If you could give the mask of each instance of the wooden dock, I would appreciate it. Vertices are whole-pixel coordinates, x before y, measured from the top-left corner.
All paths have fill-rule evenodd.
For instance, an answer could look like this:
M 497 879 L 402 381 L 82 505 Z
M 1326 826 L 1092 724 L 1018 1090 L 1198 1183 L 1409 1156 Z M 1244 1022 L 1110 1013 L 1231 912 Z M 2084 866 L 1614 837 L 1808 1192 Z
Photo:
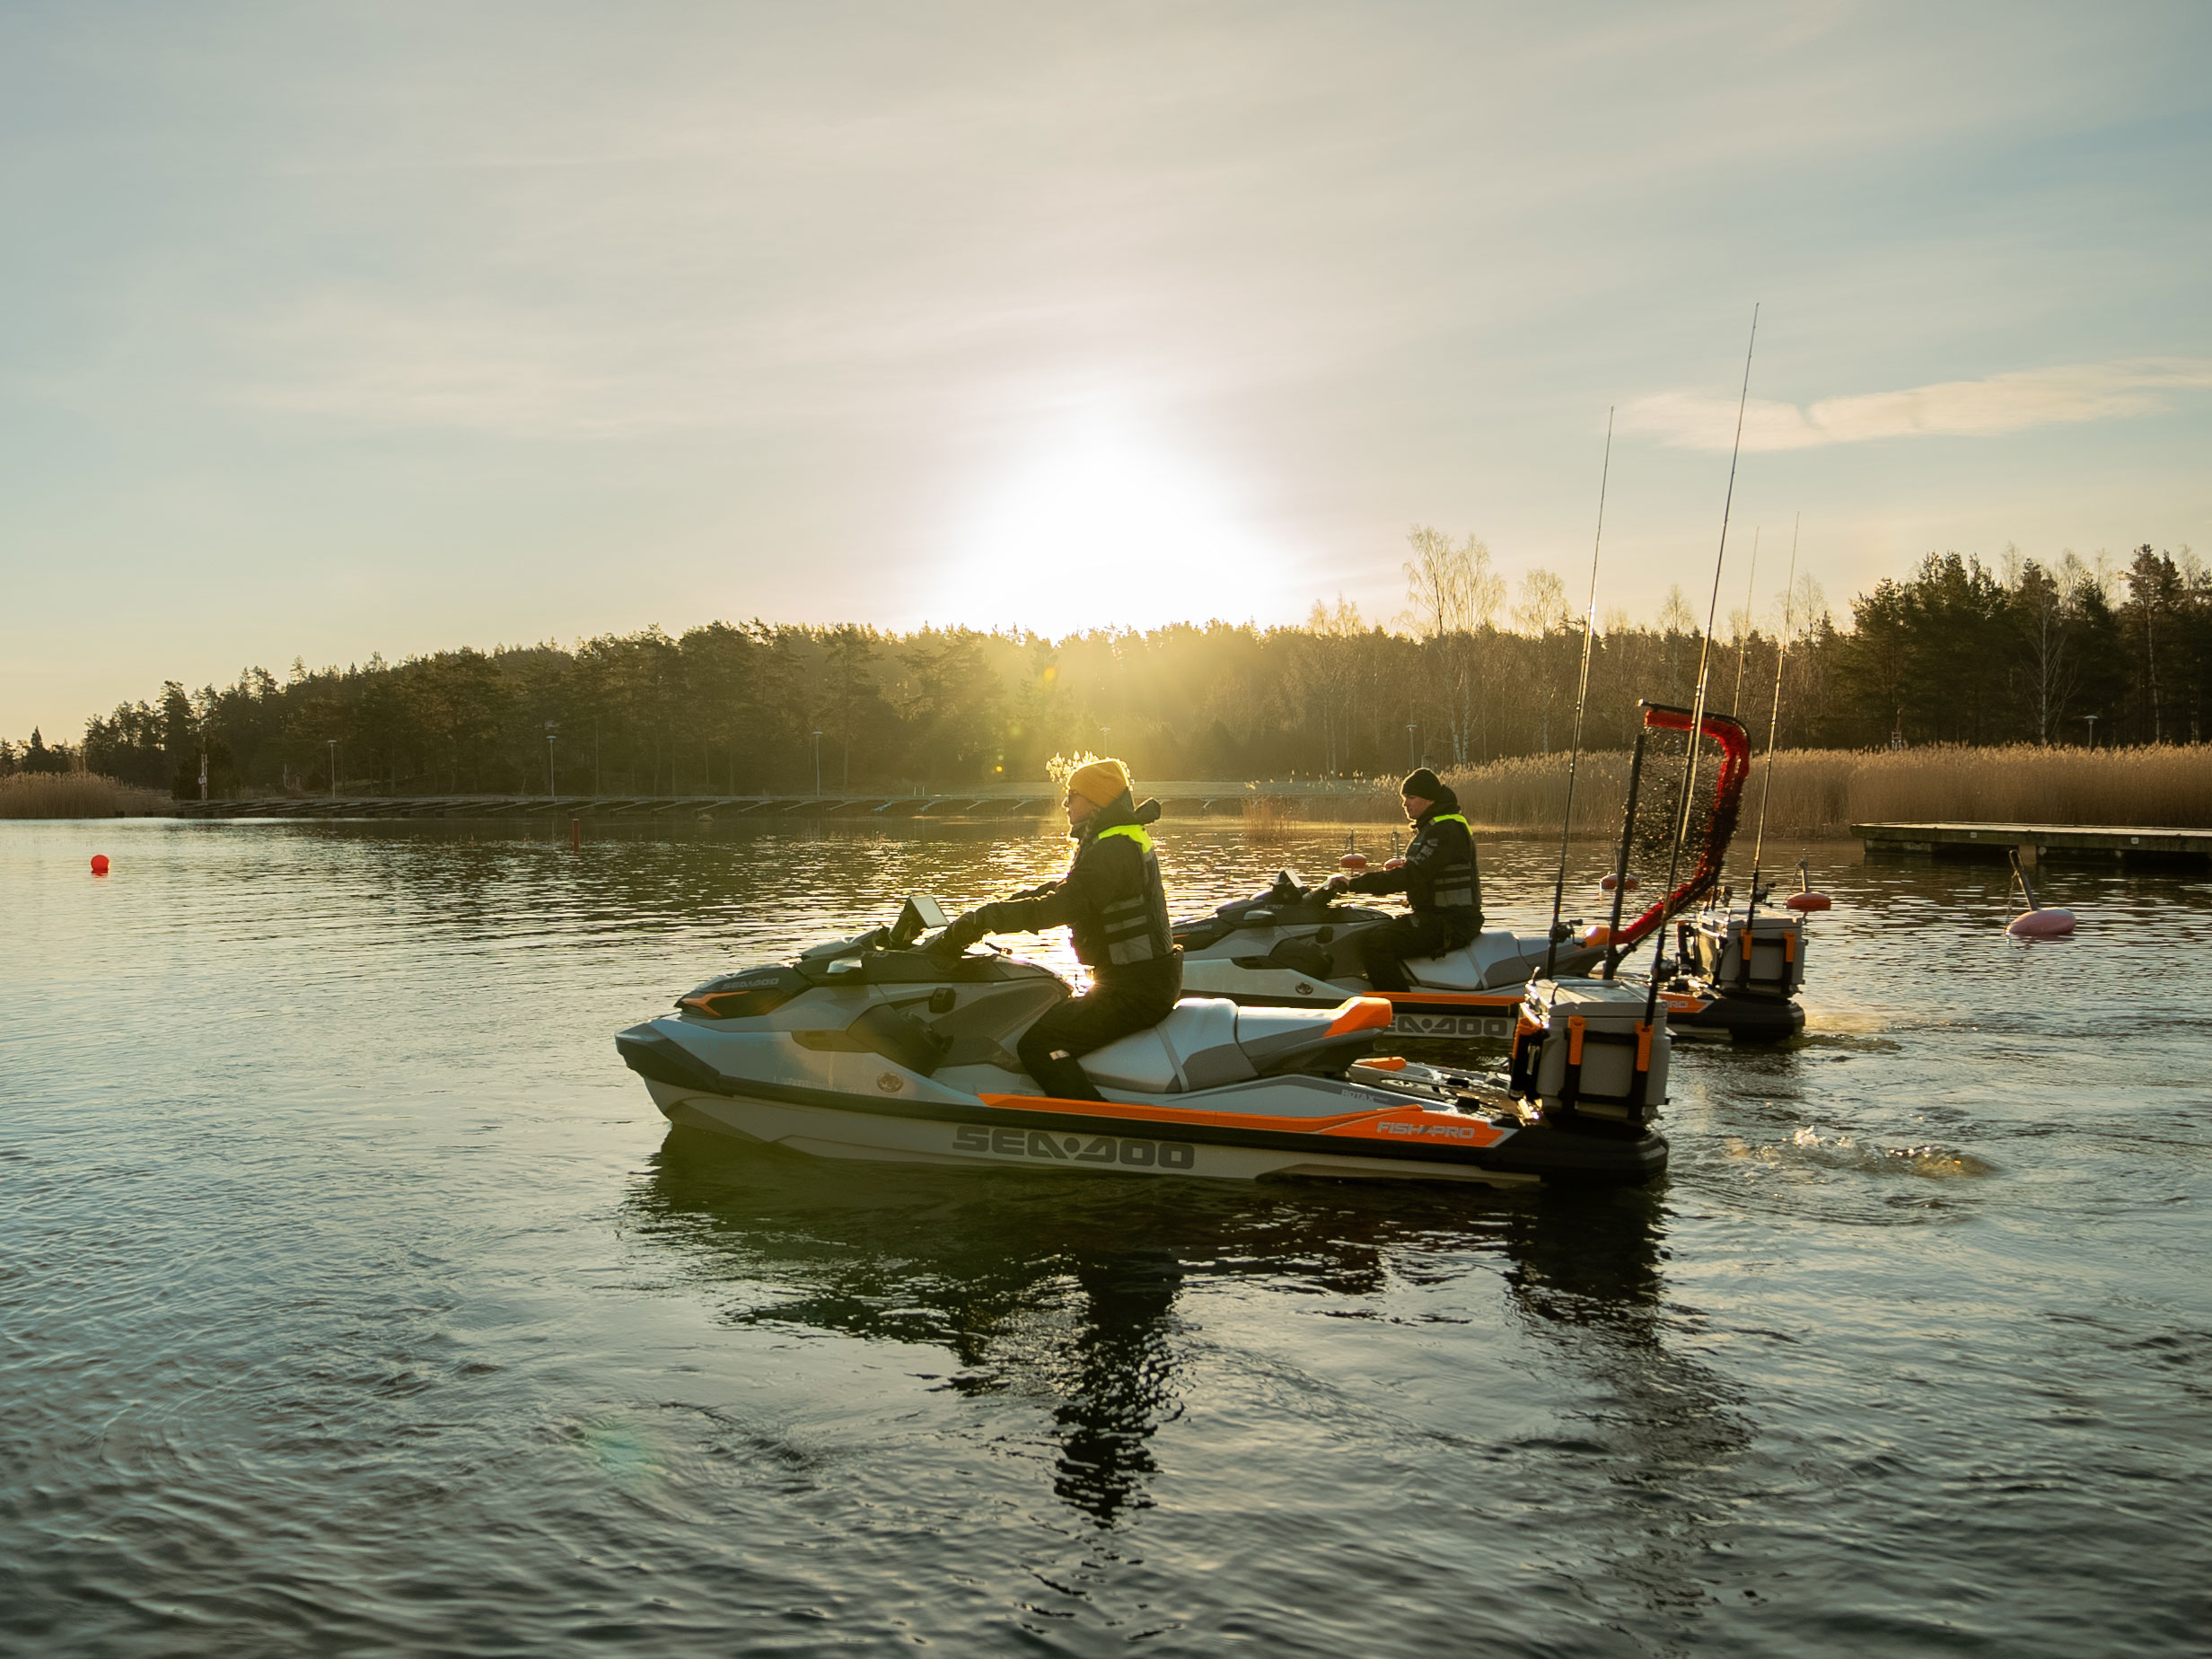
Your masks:
M 1870 856 L 1889 854 L 1924 854 L 1940 857 L 2000 860 L 2015 852 L 2026 866 L 2051 861 L 2101 863 L 2152 867 L 2212 861 L 2212 830 L 2166 827 L 1965 822 L 1855 824 L 1850 827 Z
M 941 820 L 1042 819 L 1058 812 L 1061 795 L 1048 783 L 922 794 L 841 793 L 748 795 L 482 794 L 397 796 L 354 794 L 266 796 L 203 802 L 180 800 L 171 810 L 179 817 L 199 819 L 357 820 L 362 819 L 581 819 L 597 821 L 688 820 L 705 822 L 782 819 L 855 821 L 926 818 Z M 1181 782 L 1153 786 L 1142 793 L 1158 797 L 1166 815 L 1180 818 L 1242 816 L 1249 801 L 1268 797 L 1331 797 L 1368 803 L 1376 792 L 1350 786 L 1328 786 L 1300 780 L 1295 783 Z

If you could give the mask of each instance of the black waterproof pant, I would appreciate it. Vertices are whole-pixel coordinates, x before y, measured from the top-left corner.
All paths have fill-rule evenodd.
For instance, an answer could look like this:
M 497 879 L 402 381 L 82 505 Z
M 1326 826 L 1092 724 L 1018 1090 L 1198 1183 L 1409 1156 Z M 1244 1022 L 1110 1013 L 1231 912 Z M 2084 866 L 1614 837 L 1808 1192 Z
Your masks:
M 1470 924 L 1462 913 L 1431 910 L 1393 918 L 1360 938 L 1364 975 L 1374 990 L 1403 992 L 1412 988 L 1403 965 L 1406 959 L 1437 955 L 1471 941 L 1480 930 L 1479 914 Z
M 1181 991 L 1181 960 L 1179 952 L 1166 961 L 1099 970 L 1088 993 L 1049 1008 L 1020 1039 L 1016 1050 L 1023 1066 L 1046 1096 L 1093 1102 L 1102 1099 L 1078 1062 L 1080 1058 L 1121 1037 L 1155 1025 L 1172 1011 Z

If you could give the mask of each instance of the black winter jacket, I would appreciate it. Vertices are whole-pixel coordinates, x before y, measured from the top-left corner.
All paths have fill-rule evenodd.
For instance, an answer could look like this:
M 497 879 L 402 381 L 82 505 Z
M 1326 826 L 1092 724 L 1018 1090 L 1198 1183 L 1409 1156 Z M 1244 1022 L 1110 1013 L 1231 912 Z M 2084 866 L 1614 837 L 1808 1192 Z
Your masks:
M 1134 808 L 1126 791 L 1111 803 L 1102 807 L 1070 834 L 1078 846 L 1064 877 L 981 908 L 976 917 L 988 932 L 1038 932 L 1063 925 L 1070 928 L 1076 957 L 1101 977 L 1112 977 L 1116 970 L 1172 961 L 1176 953 L 1156 853 L 1144 826 L 1158 818 L 1159 807 L 1154 801 Z
M 1351 879 L 1348 890 L 1374 895 L 1403 891 L 1415 914 L 1441 914 L 1454 924 L 1454 931 L 1470 940 L 1480 931 L 1481 915 L 1479 882 L 1476 856 L 1467 821 L 1459 814 L 1457 800 L 1448 791 L 1417 823 L 1401 867 L 1396 870 L 1374 869 Z

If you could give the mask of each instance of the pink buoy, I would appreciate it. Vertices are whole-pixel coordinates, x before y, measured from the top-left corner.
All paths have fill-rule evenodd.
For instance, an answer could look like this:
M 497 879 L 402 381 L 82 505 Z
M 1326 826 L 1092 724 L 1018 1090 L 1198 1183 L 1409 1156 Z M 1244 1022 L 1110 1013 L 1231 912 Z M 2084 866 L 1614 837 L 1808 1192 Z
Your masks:
M 2044 908 L 2028 911 L 2014 917 L 2006 930 L 2008 935 L 2022 938 L 2049 938 L 2070 935 L 2075 930 L 2076 919 L 2071 910 L 2055 908 Z
M 1632 873 L 1623 880 L 1612 874 L 1607 874 L 1601 881 L 1601 891 L 1611 892 L 1618 888 L 1623 891 L 1635 891 L 1638 885 L 1638 878 Z
M 1808 891 L 1791 895 L 1784 900 L 1786 907 L 1801 913 L 1825 912 L 1832 908 L 1831 899 L 1824 893 Z
M 103 854 L 96 854 L 92 856 L 90 863 L 91 872 L 97 876 L 104 876 L 109 873 L 110 865 L 109 857 Z

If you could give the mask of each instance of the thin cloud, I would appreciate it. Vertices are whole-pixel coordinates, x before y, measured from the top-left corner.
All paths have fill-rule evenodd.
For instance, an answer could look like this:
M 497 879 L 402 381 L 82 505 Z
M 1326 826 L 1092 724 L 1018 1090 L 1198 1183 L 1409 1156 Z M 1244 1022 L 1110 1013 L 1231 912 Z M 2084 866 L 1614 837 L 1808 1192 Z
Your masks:
M 1750 451 L 1784 451 L 1916 435 L 1992 435 L 2044 426 L 2134 417 L 2164 410 L 2174 392 L 2212 387 L 2212 358 L 2143 358 L 2006 373 L 1982 380 L 1940 382 L 1905 390 L 1830 398 L 1804 406 L 1756 399 L 1744 410 L 1743 447 Z M 1701 393 L 1670 391 L 1637 400 L 1625 410 L 1622 426 L 1676 448 L 1726 452 L 1734 442 L 1737 408 L 1734 400 Z

